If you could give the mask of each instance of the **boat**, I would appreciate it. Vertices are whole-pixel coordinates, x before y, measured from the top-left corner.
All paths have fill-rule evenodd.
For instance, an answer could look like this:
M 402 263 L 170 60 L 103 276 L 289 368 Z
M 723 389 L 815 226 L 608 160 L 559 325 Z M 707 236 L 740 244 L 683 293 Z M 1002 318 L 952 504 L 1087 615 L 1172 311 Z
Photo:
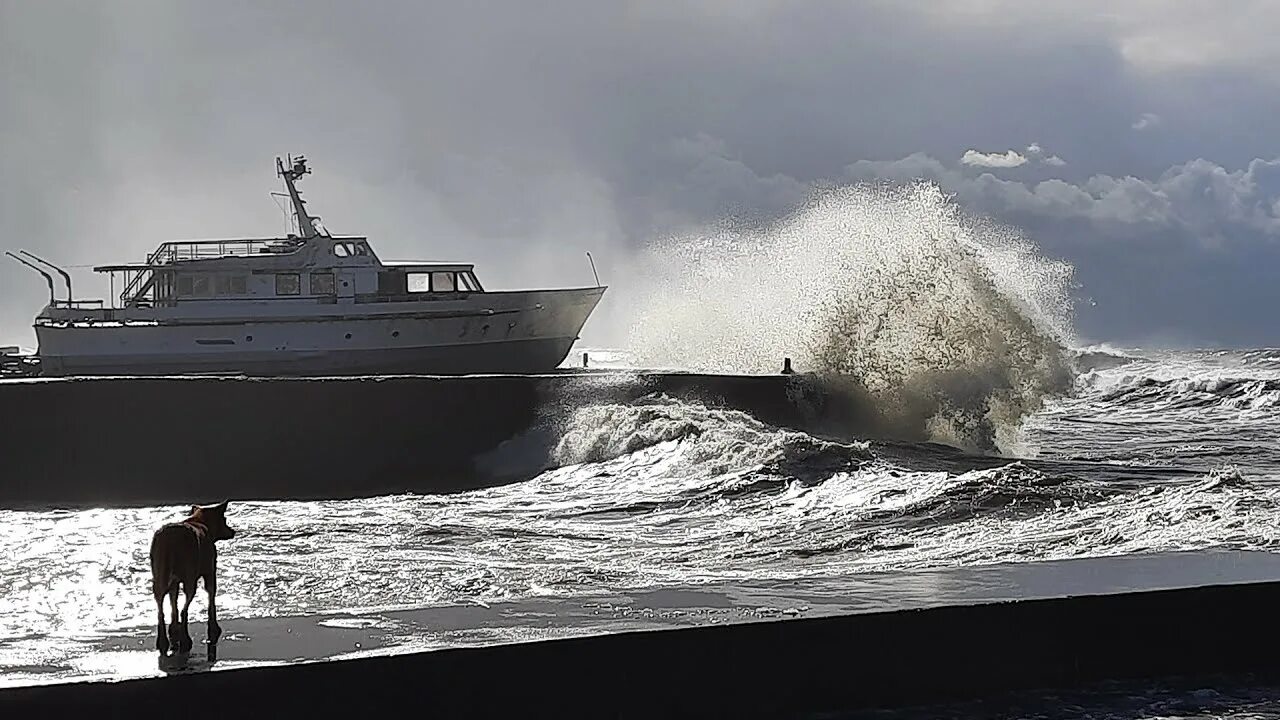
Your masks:
M 17 346 L 0 346 L 0 379 L 29 377 L 38 373 L 38 363 L 34 357 L 34 354 Z
M 296 185 L 310 171 L 305 156 L 275 158 L 292 209 L 291 226 L 284 237 L 163 242 L 140 263 L 96 266 L 93 271 L 111 276 L 111 300 L 77 300 L 72 297 L 71 277 L 65 270 L 27 251 L 5 254 L 45 277 L 50 300 L 35 318 L 36 356 L 42 376 L 227 374 L 257 376 L 537 373 L 559 368 L 606 290 L 597 277 L 591 286 L 507 291 L 485 289 L 472 263 L 383 261 L 365 236 L 333 236 L 307 208 Z M 62 276 L 67 298 L 58 298 L 49 269 Z

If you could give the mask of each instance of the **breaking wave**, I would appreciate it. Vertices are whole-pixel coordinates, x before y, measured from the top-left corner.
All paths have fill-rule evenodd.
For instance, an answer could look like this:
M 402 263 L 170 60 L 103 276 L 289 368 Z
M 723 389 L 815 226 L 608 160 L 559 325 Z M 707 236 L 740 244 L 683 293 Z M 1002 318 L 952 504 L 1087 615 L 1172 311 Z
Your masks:
M 1068 390 L 1074 376 L 1065 348 L 1073 342 L 1069 295 L 1071 266 L 1042 259 L 1018 233 L 966 217 L 934 185 L 922 183 L 906 187 L 860 186 L 823 191 L 793 215 L 767 227 L 724 227 L 713 233 L 673 238 L 654 246 L 636 260 L 622 304 L 633 308 L 629 353 L 645 364 L 717 372 L 777 372 L 783 357 L 793 357 L 796 369 L 840 377 L 850 384 L 850 391 L 867 393 L 889 419 L 939 441 L 981 451 L 1012 451 L 1020 419 L 1039 408 L 1045 397 Z
M 1085 372 L 1114 369 L 1145 359 L 1143 357 L 1134 353 L 1102 346 L 1093 346 L 1077 349 L 1072 353 L 1074 362 L 1078 370 Z
M 1236 410 L 1262 410 L 1280 407 L 1280 380 L 1218 377 L 1208 378 L 1160 379 L 1147 377 L 1137 377 L 1102 396 L 1104 401 L 1122 405 L 1138 403 L 1149 404 L 1165 409 L 1180 409 L 1218 407 Z
M 1280 407 L 1280 353 L 1274 351 L 1210 352 L 1186 353 L 1173 357 L 1132 357 L 1122 364 L 1101 363 L 1081 375 L 1078 383 L 1087 395 L 1120 411 L 1140 410 L 1156 412 L 1178 411 L 1187 417 L 1195 417 L 1195 411 L 1264 411 Z
M 692 474 L 711 479 L 736 471 L 766 471 L 792 478 L 853 468 L 873 457 L 865 443 L 839 443 L 821 440 L 801 432 L 783 430 L 765 424 L 738 410 L 714 408 L 656 395 L 632 403 L 591 405 L 574 411 L 561 428 L 561 438 L 552 455 L 561 466 L 608 462 L 662 444 L 679 449 L 679 462 L 667 462 L 676 477 L 683 479 Z
M 764 425 L 745 414 L 657 396 L 644 403 L 584 408 L 568 420 L 558 454 L 563 465 L 526 484 L 520 492 L 549 499 L 576 495 L 582 504 L 557 505 L 556 517 L 603 522 L 625 516 L 629 534 L 642 543 L 666 547 L 663 538 L 673 531 L 683 539 L 673 553 L 645 566 L 643 583 L 662 583 L 667 563 L 682 577 L 726 578 L 741 572 L 767 578 L 775 565 L 791 576 L 808 572 L 790 564 L 791 560 L 822 557 L 813 573 L 912 568 L 1220 546 L 1257 549 L 1272 547 L 1280 540 L 1280 525 L 1272 514 L 1280 508 L 1280 490 L 1251 480 L 1228 464 L 1201 474 L 1172 475 L 1159 484 L 1117 482 L 1107 475 L 1078 475 L 1052 466 L 1036 468 L 1020 460 L 990 467 L 926 470 L 909 458 L 892 462 L 865 443 L 834 443 Z

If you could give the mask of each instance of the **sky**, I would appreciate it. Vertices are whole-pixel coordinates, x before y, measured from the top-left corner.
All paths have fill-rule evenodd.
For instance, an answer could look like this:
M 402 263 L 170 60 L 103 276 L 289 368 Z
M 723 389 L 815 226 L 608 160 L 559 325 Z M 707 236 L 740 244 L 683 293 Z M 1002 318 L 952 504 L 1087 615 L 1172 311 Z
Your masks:
M 938 183 L 968 211 L 1020 229 L 1050 257 L 1072 263 L 1078 287 L 1077 333 L 1085 341 L 1152 346 L 1280 346 L 1280 282 L 1280 73 L 1280 4 L 1270 2 L 927 0 L 652 0 L 505 2 L 245 2 L 0 0 L 0 246 L 26 249 L 73 268 L 84 292 L 105 293 L 106 285 L 82 266 L 138 260 L 165 239 L 277 235 L 285 229 L 273 159 L 287 153 L 307 155 L 314 170 L 301 187 L 311 209 L 335 233 L 368 235 L 385 258 L 472 261 L 489 288 L 591 284 L 590 250 L 606 284 L 624 283 L 625 256 L 667 234 L 705 226 L 737 213 L 772 218 L 797 206 L 815 184 L 925 179 Z M 30 322 L 46 298 L 43 281 L 13 262 L 0 265 L 0 344 L 36 345 Z M 617 330 L 606 321 L 590 324 L 584 336 L 606 345 Z

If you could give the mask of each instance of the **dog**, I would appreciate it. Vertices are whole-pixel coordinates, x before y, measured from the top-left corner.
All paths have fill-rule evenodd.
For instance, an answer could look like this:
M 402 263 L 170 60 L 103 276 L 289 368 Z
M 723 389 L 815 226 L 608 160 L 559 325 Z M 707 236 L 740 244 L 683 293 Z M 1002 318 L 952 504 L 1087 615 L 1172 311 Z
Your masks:
M 156 648 L 162 656 L 167 654 L 172 644 L 176 644 L 180 653 L 189 652 L 193 644 L 188 629 L 188 610 L 195 593 L 197 581 L 202 578 L 208 595 L 208 643 L 215 647 L 222 630 L 217 624 L 215 611 L 217 541 L 233 539 L 235 532 L 226 522 L 227 500 L 214 505 L 193 505 L 187 518 L 179 522 L 165 524 L 154 533 L 150 548 L 153 594 L 157 605 L 158 619 Z M 164 598 L 169 595 L 172 619 L 167 634 L 165 628 Z M 177 601 L 180 584 L 186 596 L 179 619 Z

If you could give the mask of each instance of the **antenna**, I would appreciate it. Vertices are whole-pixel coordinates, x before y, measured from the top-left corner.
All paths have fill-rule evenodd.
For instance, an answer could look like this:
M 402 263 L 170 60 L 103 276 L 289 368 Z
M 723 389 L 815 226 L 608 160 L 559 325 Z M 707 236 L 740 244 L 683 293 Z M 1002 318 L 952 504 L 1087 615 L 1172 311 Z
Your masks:
M 54 282 L 52 276 L 37 266 L 6 250 L 5 254 L 30 268 L 34 270 L 44 277 L 48 285 L 50 298 L 50 305 L 56 304 L 56 300 L 54 292 Z
M 52 269 L 56 272 L 64 279 L 67 289 L 67 301 L 69 305 L 73 299 L 71 280 L 69 274 L 61 268 L 25 250 L 19 250 L 19 253 L 32 259 Z
M 292 219 L 288 210 L 285 204 L 277 201 L 277 206 L 281 211 L 286 226 L 285 231 L 286 235 L 292 235 L 293 226 L 292 225 Z M 269 193 L 272 198 L 286 198 L 291 197 L 286 193 L 282 193 L 273 191 Z
M 594 261 L 590 252 L 588 251 L 586 255 L 590 262 L 595 279 L 596 287 L 600 287 L 600 284 Z

